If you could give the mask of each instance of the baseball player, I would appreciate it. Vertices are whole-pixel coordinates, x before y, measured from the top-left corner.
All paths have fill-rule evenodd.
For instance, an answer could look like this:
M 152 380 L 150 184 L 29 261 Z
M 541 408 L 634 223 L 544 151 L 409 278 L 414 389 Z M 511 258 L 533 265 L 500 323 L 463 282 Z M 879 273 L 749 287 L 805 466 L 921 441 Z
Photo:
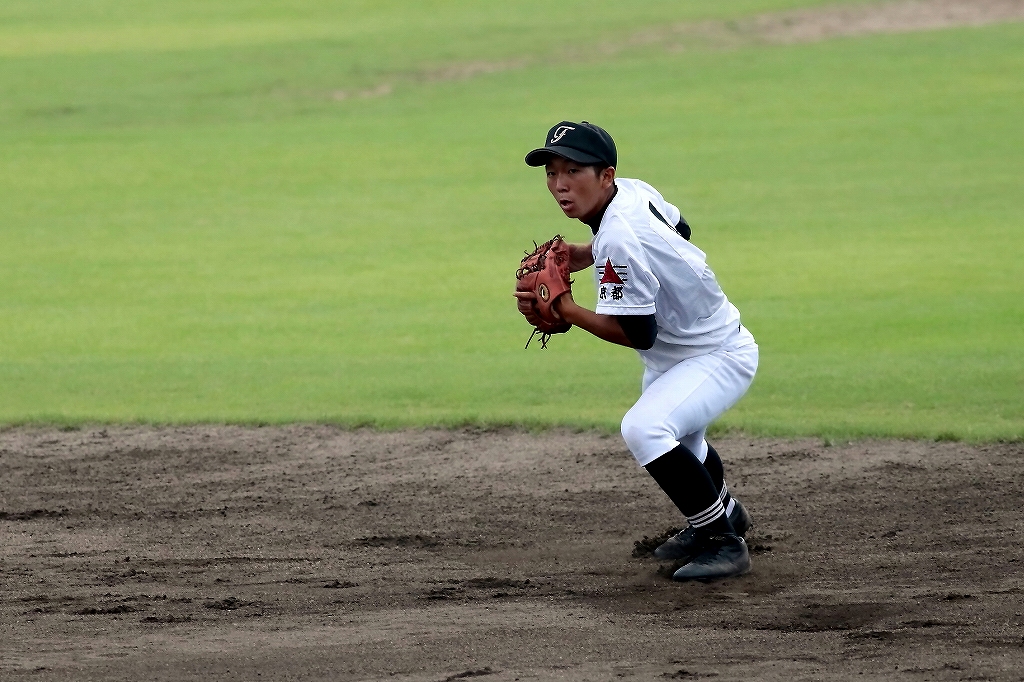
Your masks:
M 617 152 L 608 132 L 588 122 L 563 121 L 549 129 L 545 145 L 527 154 L 527 165 L 546 168 L 547 187 L 565 215 L 589 225 L 594 237 L 588 244 L 569 244 L 569 271 L 580 271 L 594 264 L 597 304 L 594 312 L 576 304 L 569 290 L 551 304 L 555 316 L 604 340 L 636 349 L 645 364 L 641 397 L 622 419 L 621 432 L 631 452 L 688 520 L 688 527 L 657 548 L 655 557 L 685 562 L 672 576 L 679 580 L 703 580 L 740 575 L 750 569 L 750 558 L 743 536 L 751 523 L 745 509 L 727 490 L 721 457 L 705 440 L 706 427 L 740 399 L 752 382 L 758 364 L 758 346 L 718 284 L 703 252 L 689 242 L 690 229 L 677 208 L 643 180 L 616 178 Z M 537 322 L 536 294 L 516 291 L 519 309 L 533 325 Z

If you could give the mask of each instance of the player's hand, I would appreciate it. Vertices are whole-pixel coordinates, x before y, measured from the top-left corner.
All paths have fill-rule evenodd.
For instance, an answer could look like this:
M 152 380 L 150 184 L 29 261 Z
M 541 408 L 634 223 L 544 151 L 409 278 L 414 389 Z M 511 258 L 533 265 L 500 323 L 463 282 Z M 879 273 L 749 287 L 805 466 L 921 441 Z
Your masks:
M 570 311 L 574 308 L 579 308 L 572 297 L 572 291 L 566 291 L 557 298 L 552 304 L 551 310 L 560 319 L 564 321 L 569 321 L 566 313 Z
M 530 291 L 517 291 L 513 293 L 517 300 L 517 306 L 520 313 L 526 318 L 527 322 L 533 326 L 538 326 L 542 321 L 536 308 L 536 302 L 537 298 L 535 293 Z

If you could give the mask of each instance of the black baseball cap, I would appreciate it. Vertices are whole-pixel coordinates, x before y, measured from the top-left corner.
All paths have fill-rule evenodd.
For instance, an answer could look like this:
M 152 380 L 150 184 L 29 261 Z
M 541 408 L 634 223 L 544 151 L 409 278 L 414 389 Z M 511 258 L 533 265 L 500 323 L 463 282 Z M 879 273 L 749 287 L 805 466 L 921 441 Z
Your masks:
M 565 158 L 583 164 L 604 164 L 615 167 L 617 163 L 617 154 L 615 145 L 610 135 L 603 129 L 586 121 L 579 123 L 568 121 L 562 121 L 551 128 L 547 134 L 545 146 L 532 151 L 524 157 L 527 164 L 534 167 L 544 166 L 553 155 Z

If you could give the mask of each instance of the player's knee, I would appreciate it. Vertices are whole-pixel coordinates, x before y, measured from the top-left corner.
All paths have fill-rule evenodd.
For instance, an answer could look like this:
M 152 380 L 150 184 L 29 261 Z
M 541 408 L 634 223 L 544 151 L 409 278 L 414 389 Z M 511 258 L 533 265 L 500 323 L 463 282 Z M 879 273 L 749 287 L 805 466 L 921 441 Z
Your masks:
M 631 411 L 626 414 L 621 423 L 621 430 L 622 436 L 630 451 L 641 465 L 645 465 L 660 454 L 663 447 L 662 442 L 672 442 L 671 437 L 664 428 L 641 419 Z
M 621 434 L 629 449 L 634 455 L 637 451 L 637 448 L 642 442 L 644 438 L 644 431 L 643 426 L 633 419 L 631 419 L 628 413 L 621 422 Z

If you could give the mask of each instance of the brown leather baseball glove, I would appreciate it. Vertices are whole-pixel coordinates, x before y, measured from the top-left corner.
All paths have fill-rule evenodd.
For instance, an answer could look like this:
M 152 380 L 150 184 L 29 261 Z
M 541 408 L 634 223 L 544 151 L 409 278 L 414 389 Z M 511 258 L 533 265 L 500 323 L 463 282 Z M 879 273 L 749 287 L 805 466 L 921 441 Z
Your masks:
M 516 294 L 519 310 L 535 328 L 526 345 L 527 349 L 535 334 L 540 333 L 543 349 L 552 334 L 568 332 L 572 325 L 560 318 L 552 306 L 558 297 L 572 289 L 569 277 L 570 250 L 568 245 L 559 234 L 549 240 L 525 256 L 516 272 Z

